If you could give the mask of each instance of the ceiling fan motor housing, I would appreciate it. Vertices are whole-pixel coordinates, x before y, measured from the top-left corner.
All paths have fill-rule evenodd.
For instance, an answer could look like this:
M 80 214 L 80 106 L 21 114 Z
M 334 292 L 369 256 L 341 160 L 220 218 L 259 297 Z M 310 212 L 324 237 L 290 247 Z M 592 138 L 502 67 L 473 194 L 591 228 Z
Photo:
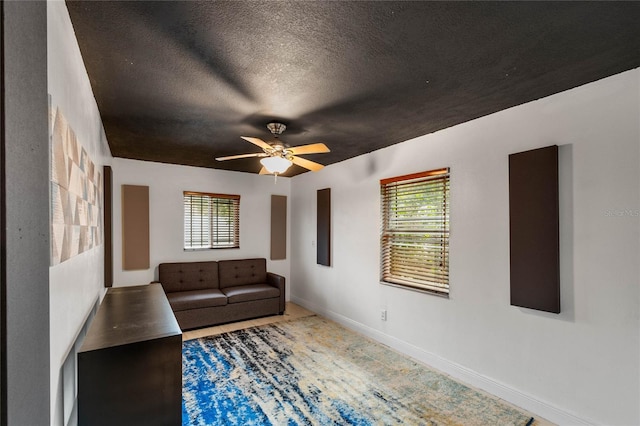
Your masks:
M 271 122 L 267 124 L 267 128 L 271 131 L 271 133 L 277 136 L 278 135 L 282 134 L 286 129 L 286 125 L 282 123 L 276 122 Z

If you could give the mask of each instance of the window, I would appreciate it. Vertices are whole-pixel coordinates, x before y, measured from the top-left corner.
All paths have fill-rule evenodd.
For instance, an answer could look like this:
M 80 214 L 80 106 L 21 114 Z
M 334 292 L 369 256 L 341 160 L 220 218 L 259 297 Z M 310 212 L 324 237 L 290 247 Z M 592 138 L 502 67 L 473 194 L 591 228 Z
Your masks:
M 184 249 L 193 249 L 239 248 L 239 219 L 240 195 L 213 194 L 194 192 L 184 192 Z
M 382 229 L 381 234 L 381 282 L 448 296 L 449 290 L 448 276 L 449 271 L 449 168 L 381 180 Z

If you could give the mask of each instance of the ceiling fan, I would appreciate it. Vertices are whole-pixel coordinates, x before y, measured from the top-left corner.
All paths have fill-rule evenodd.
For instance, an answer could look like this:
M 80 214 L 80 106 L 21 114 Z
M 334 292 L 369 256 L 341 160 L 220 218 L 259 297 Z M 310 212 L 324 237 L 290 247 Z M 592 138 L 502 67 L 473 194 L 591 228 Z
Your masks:
M 267 123 L 267 127 L 274 136 L 274 139 L 268 143 L 258 138 L 241 136 L 241 138 L 260 147 L 264 151 L 261 153 L 254 153 L 215 158 L 218 161 L 223 161 L 243 158 L 258 157 L 262 158 L 260 161 L 263 166 L 259 173 L 262 174 L 273 174 L 276 176 L 283 173 L 293 164 L 297 165 L 312 171 L 319 171 L 324 167 L 323 165 L 297 156 L 303 154 L 325 153 L 330 152 L 329 148 L 323 143 L 318 143 L 294 147 L 290 147 L 282 142 L 278 139 L 279 135 L 283 133 L 287 126 L 278 122 Z

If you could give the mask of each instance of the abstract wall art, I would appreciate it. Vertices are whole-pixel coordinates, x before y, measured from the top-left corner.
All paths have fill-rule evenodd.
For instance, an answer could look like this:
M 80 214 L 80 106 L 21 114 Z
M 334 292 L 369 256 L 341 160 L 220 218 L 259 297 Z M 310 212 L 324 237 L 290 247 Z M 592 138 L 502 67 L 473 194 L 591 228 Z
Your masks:
M 51 266 L 55 265 L 102 244 L 102 178 L 99 167 L 92 161 L 58 107 L 50 111 L 50 162 L 50 213 L 51 235 Z

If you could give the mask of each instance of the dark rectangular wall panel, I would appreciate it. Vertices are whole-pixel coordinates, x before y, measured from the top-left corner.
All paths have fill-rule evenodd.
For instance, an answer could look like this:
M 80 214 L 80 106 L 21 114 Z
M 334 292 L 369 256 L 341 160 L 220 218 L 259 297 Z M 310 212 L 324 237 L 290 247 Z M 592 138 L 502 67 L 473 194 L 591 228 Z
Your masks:
M 330 266 L 331 254 L 331 188 L 327 188 L 317 191 L 317 263 L 326 266 Z
M 286 230 L 287 224 L 287 196 L 273 195 L 271 197 L 271 241 L 270 260 L 281 260 L 286 259 L 286 242 L 287 234 Z
M 122 203 L 123 253 L 123 270 L 140 270 L 149 269 L 150 265 L 149 244 L 149 186 L 126 185 L 122 185 Z
M 112 170 L 110 166 L 104 166 L 103 194 L 104 198 L 104 280 L 104 287 L 111 287 L 113 283 L 113 257 L 112 234 Z
M 509 200 L 510 222 L 510 283 L 511 305 L 555 313 L 560 313 L 559 244 L 559 207 L 558 184 L 558 146 L 552 146 L 509 155 Z

